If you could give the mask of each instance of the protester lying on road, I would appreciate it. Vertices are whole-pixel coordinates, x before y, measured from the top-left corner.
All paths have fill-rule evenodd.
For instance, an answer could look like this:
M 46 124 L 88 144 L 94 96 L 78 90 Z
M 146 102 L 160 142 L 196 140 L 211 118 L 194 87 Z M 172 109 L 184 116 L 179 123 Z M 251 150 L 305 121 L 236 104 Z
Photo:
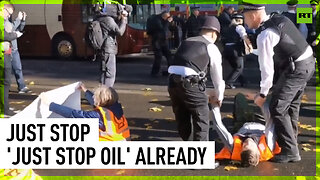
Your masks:
M 260 107 L 264 117 L 266 124 L 264 125 L 260 123 L 254 122 L 247 122 L 243 124 L 243 125 L 233 137 L 224 126 L 222 122 L 221 117 L 213 116 L 214 124 L 214 128 L 223 142 L 225 146 L 215 157 L 217 160 L 228 159 L 241 161 L 243 166 L 257 166 L 260 161 L 266 161 L 274 157 L 272 156 L 281 152 L 281 150 L 275 141 L 274 132 L 274 125 L 272 120 L 270 117 L 269 106 L 267 102 Z M 246 97 L 242 94 L 237 94 L 235 98 L 235 109 L 242 108 L 244 103 L 248 103 L 246 99 L 253 100 L 255 95 L 256 94 L 248 94 Z M 248 109 L 242 109 L 244 114 L 249 113 L 244 111 Z M 211 113 L 216 114 L 212 112 L 218 110 L 214 108 Z
M 94 106 L 94 110 L 89 111 L 77 110 L 48 101 L 45 93 L 41 93 L 40 96 L 41 101 L 49 106 L 50 111 L 54 112 L 64 117 L 69 118 L 99 118 L 99 141 L 121 141 L 130 140 L 130 134 L 127 121 L 123 113 L 122 105 L 118 101 L 118 94 L 113 88 L 105 86 L 101 86 L 96 89 L 93 94 L 91 91 L 87 90 L 85 86 L 81 83 L 78 89 L 85 92 L 85 96 L 89 103 Z

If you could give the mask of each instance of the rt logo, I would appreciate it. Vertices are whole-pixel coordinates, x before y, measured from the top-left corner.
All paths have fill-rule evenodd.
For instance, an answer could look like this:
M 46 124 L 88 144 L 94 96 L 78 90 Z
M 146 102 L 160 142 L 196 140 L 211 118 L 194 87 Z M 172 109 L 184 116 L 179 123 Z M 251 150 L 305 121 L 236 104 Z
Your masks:
M 297 23 L 312 23 L 312 8 L 297 8 Z

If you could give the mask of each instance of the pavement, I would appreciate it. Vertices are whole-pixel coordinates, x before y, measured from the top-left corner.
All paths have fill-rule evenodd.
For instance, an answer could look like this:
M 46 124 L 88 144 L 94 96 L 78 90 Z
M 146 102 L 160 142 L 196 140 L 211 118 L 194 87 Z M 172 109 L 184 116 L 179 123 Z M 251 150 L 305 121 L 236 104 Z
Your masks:
M 136 56 L 132 57 L 120 58 L 117 64 L 117 75 L 115 88 L 119 94 L 129 125 L 133 141 L 181 141 L 176 129 L 176 124 L 172 110 L 169 96 L 167 92 L 167 77 L 160 76 L 155 78 L 149 76 L 152 64 L 152 56 L 141 56 L 143 57 Z M 269 162 L 262 162 L 257 167 L 243 168 L 236 165 L 236 170 L 225 171 L 225 167 L 231 164 L 227 161 L 221 162 L 220 166 L 214 170 L 122 170 L 118 169 L 112 170 L 99 169 L 95 170 L 35 170 L 40 176 L 116 176 L 120 175 L 131 176 L 143 176 L 147 175 L 162 176 L 247 176 L 255 175 L 260 176 L 315 176 L 316 170 L 316 131 L 312 130 L 307 130 L 304 125 L 300 127 L 298 139 L 302 161 L 295 163 L 280 164 Z M 12 82 L 10 97 L 10 105 L 17 113 L 28 105 L 42 92 L 57 88 L 74 82 L 81 81 L 91 90 L 98 86 L 99 70 L 99 63 L 86 60 L 58 60 L 50 58 L 23 58 L 22 62 L 25 80 L 27 85 L 33 92 L 26 94 L 18 94 L 14 78 Z M 244 75 L 249 81 L 247 86 L 230 90 L 226 90 L 222 108 L 221 109 L 222 115 L 228 128 L 231 128 L 232 122 L 233 98 L 237 93 L 258 92 L 259 88 L 260 74 L 256 57 L 252 56 L 246 59 Z M 307 87 L 301 106 L 300 124 L 305 125 L 316 126 L 316 106 L 316 100 L 315 75 Z M 217 150 L 222 146 L 214 131 L 210 131 L 210 141 L 216 141 L 217 145 Z M 82 108 L 87 110 L 91 108 L 84 99 L 82 102 Z M 148 108 L 157 107 L 161 109 L 161 112 L 150 112 Z M 224 64 L 225 77 L 230 70 L 228 64 Z M 212 88 L 212 83 L 209 82 L 207 87 Z M 303 150 L 303 147 L 307 147 L 310 151 Z

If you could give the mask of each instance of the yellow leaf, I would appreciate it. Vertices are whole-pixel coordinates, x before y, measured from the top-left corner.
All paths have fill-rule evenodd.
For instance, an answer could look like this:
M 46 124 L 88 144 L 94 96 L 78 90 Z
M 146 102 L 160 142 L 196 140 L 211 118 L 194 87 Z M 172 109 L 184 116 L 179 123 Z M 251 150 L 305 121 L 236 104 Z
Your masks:
M 131 134 L 131 140 L 138 139 L 140 138 L 140 136 L 136 134 Z
M 35 85 L 34 81 L 32 81 L 28 84 L 31 85 Z
M 234 118 L 233 115 L 228 114 L 228 115 L 225 116 L 228 118 L 234 119 L 232 118 Z
M 25 103 L 25 101 L 18 101 L 16 102 L 11 102 L 8 104 L 14 104 L 19 105 Z
M 152 89 L 150 88 L 146 88 L 142 89 L 142 91 L 152 91 Z
M 227 171 L 233 170 L 237 170 L 238 168 L 235 166 L 227 166 L 223 169 Z
M 156 99 L 151 99 L 150 103 L 151 102 L 157 102 L 159 100 L 155 98 Z
M 151 124 L 150 126 L 148 126 L 147 125 L 146 130 L 152 129 L 152 128 Z
M 172 118 L 165 118 L 165 120 L 170 121 L 176 121 Z
M 125 170 L 120 170 L 115 174 L 119 175 L 123 175 L 125 172 Z
M 311 149 L 306 147 L 302 147 L 302 150 L 307 152 L 310 151 L 311 151 Z
M 304 147 L 310 147 L 312 145 L 308 144 L 300 144 Z
M 301 103 L 308 103 L 308 98 L 306 94 L 305 93 L 302 97 Z
M 161 112 L 163 110 L 161 108 L 157 107 L 156 107 L 149 108 L 149 111 L 152 112 Z

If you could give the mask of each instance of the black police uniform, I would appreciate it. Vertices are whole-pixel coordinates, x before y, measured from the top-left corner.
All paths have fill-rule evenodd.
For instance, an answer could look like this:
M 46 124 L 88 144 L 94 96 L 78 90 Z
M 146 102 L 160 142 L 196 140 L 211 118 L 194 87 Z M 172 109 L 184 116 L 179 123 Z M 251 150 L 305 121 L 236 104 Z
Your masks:
M 315 62 L 313 55 L 303 60 L 296 61 L 306 50 L 309 46 L 304 38 L 292 22 L 284 16 L 275 14 L 261 26 L 257 31 L 258 34 L 268 28 L 271 28 L 277 32 L 280 36 L 280 41 L 274 48 L 274 60 L 276 65 L 275 70 L 284 69 L 281 73 L 281 75 L 277 83 L 274 87 L 270 104 L 271 117 L 274 121 L 275 125 L 275 131 L 278 138 L 277 142 L 282 149 L 280 155 L 290 156 L 295 157 L 299 156 L 299 153 L 297 141 L 298 129 L 299 109 L 304 90 L 308 81 L 310 80 L 314 72 Z
M 229 76 L 227 78 L 226 82 L 229 86 L 233 86 L 234 83 L 239 79 L 239 80 L 242 85 L 246 82 L 242 74 L 243 73 L 244 65 L 243 53 L 244 49 L 244 43 L 242 39 L 238 33 L 236 31 L 236 26 L 238 25 L 232 25 L 227 29 L 225 30 L 224 43 L 223 41 L 224 45 L 223 58 L 227 60 L 230 64 L 233 69 Z
M 201 18 L 199 16 L 197 17 L 193 14 L 191 14 L 191 15 L 188 19 L 186 23 L 187 31 L 187 37 L 194 37 L 199 35 L 201 26 L 202 26 L 201 22 Z
M 152 37 L 152 46 L 154 53 L 154 62 L 152 67 L 151 74 L 153 76 L 157 76 L 160 70 L 161 66 L 162 55 L 163 56 L 165 56 L 167 61 L 167 65 L 170 66 L 171 60 L 171 53 L 169 47 L 167 36 L 167 34 L 169 30 L 169 23 L 166 19 L 165 21 L 162 17 L 162 14 L 157 14 L 159 15 L 155 15 L 152 19 L 153 31 L 151 35 Z
M 169 84 L 168 89 L 172 103 L 173 110 L 175 114 L 178 125 L 179 134 L 183 140 L 205 141 L 208 140 L 209 124 L 209 119 L 208 98 L 204 91 L 205 87 L 205 79 L 202 79 L 198 76 L 193 76 L 183 77 L 179 75 L 171 74 L 169 78 Z M 189 38 L 182 42 L 182 43 L 178 49 L 173 61 L 172 65 L 188 67 L 199 73 L 201 71 L 206 73 L 210 62 L 210 58 L 206 47 L 211 43 L 202 36 L 195 37 Z M 193 129 L 193 135 L 191 134 Z

